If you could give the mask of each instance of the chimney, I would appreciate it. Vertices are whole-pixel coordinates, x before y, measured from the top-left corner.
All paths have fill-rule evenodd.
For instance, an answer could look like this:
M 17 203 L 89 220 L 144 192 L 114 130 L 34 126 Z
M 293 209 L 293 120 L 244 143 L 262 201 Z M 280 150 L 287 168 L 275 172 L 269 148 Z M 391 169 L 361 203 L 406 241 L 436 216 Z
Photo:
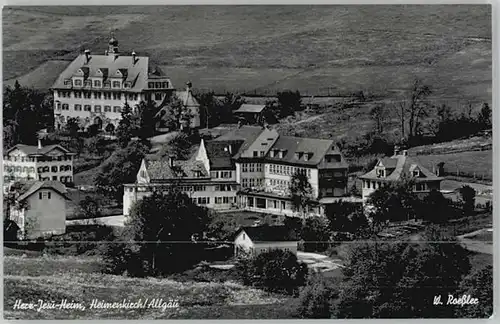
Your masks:
M 394 156 L 396 156 L 400 154 L 400 147 L 397 145 L 395 145 L 394 148 Z
M 134 50 L 132 53 L 133 65 L 135 65 L 136 61 L 136 53 Z
M 90 50 L 86 49 L 84 52 L 86 59 L 85 64 L 88 64 L 90 60 Z
M 42 147 L 41 139 L 38 139 L 38 148 L 39 150 L 43 148 Z

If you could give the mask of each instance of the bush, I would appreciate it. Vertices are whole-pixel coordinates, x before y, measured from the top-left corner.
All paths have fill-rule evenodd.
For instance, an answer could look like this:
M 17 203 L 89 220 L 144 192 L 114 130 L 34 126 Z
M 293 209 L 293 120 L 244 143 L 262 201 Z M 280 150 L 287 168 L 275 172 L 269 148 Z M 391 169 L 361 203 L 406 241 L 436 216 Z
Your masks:
M 301 289 L 298 299 L 297 315 L 301 318 L 312 318 L 316 319 L 325 318 L 330 318 L 332 313 L 331 308 L 331 300 L 337 297 L 337 293 L 332 286 L 330 281 L 327 280 L 321 276 L 314 276 L 305 287 Z
M 307 265 L 298 261 L 296 255 L 288 251 L 276 249 L 266 253 L 262 253 L 255 257 L 242 259 L 238 260 L 235 270 L 240 280 L 246 285 L 253 285 L 271 292 L 294 294 L 298 294 L 298 288 L 304 285 L 306 281 L 308 272 Z

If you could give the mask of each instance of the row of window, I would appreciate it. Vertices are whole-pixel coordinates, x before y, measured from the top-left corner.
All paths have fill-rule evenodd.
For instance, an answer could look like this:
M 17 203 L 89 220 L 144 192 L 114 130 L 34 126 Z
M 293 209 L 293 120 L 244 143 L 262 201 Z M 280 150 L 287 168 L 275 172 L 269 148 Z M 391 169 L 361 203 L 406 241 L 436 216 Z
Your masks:
M 211 173 L 211 177 L 213 178 L 217 178 L 228 179 L 232 177 L 232 172 L 230 171 L 212 171 Z
M 4 170 L 8 173 L 12 172 L 29 173 L 34 173 L 36 168 L 32 167 L 10 166 L 4 166 Z M 43 167 L 38 167 L 38 173 L 49 172 L 58 172 L 58 167 L 56 166 L 48 167 L 50 166 L 45 166 Z M 66 171 L 71 171 L 73 166 L 69 165 L 63 165 L 59 167 L 59 172 Z
M 90 112 L 95 111 L 93 112 L 100 113 L 103 111 L 101 105 L 95 105 L 93 111 L 91 105 L 87 105 L 75 104 L 74 107 L 74 111 L 82 111 L 82 107 L 83 107 L 83 111 Z M 108 112 L 121 113 L 122 107 L 120 106 L 116 106 L 112 107 L 108 105 L 104 105 L 104 112 Z M 69 104 L 65 103 L 61 104 L 62 103 L 57 103 L 57 110 L 69 110 Z M 133 111 L 135 111 L 138 109 L 134 106 Z
M 259 163 L 242 163 L 242 172 L 262 172 L 263 170 L 263 164 Z
M 263 186 L 264 182 L 264 179 L 246 178 L 242 178 L 242 183 L 241 183 L 243 188 L 249 188 Z
M 72 178 L 71 176 L 59 176 L 61 177 L 56 176 L 52 176 L 52 178 L 48 177 L 39 177 L 39 180 L 44 181 L 48 181 L 52 180 L 55 181 L 59 181 L 63 183 L 71 183 L 73 179 Z M 23 180 L 35 180 L 35 178 L 29 176 L 25 178 L 23 177 L 19 177 L 10 175 L 6 175 L 5 177 L 4 175 L 4 182 L 16 181 Z
M 105 81 L 103 82 L 100 80 L 90 80 L 74 79 L 73 81 L 69 79 L 68 79 L 64 81 L 64 85 L 69 86 L 81 87 L 83 86 L 87 87 L 102 88 L 102 87 L 107 88 L 113 88 L 118 89 L 122 87 L 122 82 L 118 80 L 109 81 Z M 123 82 L 123 86 L 126 90 L 127 89 L 132 87 L 132 83 L 129 81 Z
M 163 82 L 148 82 L 148 88 L 151 89 L 162 89 L 169 88 L 169 83 L 165 81 Z
M 71 98 L 73 93 L 73 98 L 80 98 L 91 99 L 93 94 L 94 99 L 99 99 L 103 98 L 107 100 L 122 100 L 122 93 L 118 92 L 106 92 L 74 91 L 69 91 L 61 90 L 57 92 L 58 96 L 64 98 Z M 123 93 L 123 97 L 126 99 L 133 100 L 137 101 L 139 98 L 139 94 L 135 93 Z
M 269 182 L 271 186 L 277 186 L 285 188 L 289 188 L 290 182 L 291 181 L 276 179 L 270 179 Z
M 385 182 L 373 181 L 364 180 L 362 185 L 364 189 L 378 189 L 382 187 L 384 187 L 388 185 L 389 184 Z M 416 183 L 413 188 L 414 191 L 428 191 L 429 189 L 427 183 Z
M 210 204 L 210 197 L 195 197 L 197 198 L 192 198 L 192 201 L 197 204 L 200 205 L 205 205 Z
M 269 166 L 269 173 L 272 174 L 281 175 L 292 176 L 297 173 L 303 174 L 310 178 L 311 176 L 311 169 L 302 168 L 290 166 L 282 165 L 276 165 L 272 164 L 270 165 Z
M 236 197 L 215 197 L 215 204 L 223 204 L 236 203 Z

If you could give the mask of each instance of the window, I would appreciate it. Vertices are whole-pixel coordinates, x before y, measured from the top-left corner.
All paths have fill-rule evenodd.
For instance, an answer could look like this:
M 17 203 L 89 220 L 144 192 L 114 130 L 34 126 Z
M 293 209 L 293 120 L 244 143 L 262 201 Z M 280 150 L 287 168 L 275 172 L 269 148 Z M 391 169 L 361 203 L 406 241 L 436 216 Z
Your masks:
M 113 112 L 118 113 L 122 112 L 121 111 L 121 107 L 119 106 L 114 106 L 113 108 Z
M 84 92 L 84 98 L 89 99 L 91 99 L 92 93 L 90 92 Z
M 98 105 L 94 106 L 94 108 L 96 113 L 100 113 L 101 111 L 101 106 L 99 105 Z
M 127 81 L 127 83 L 126 81 L 123 85 L 124 88 L 129 89 L 132 85 L 132 83 L 131 83 Z
M 51 168 L 51 172 L 58 172 L 58 170 L 57 166 L 52 166 Z
M 248 164 L 244 163 L 242 165 L 242 172 L 248 172 Z
M 78 91 L 75 91 L 74 94 L 75 98 L 82 98 L 82 92 Z
M 247 178 L 243 178 L 242 181 L 242 187 L 246 188 L 247 186 L 248 188 L 248 180 Z
M 231 178 L 231 171 L 221 171 L 221 178 Z
M 163 88 L 168 88 L 168 82 L 163 82 L 162 85 Z
M 86 111 L 90 112 L 91 110 L 91 105 L 85 105 L 84 107 L 84 111 Z
M 120 81 L 113 81 L 112 84 L 113 88 L 120 88 L 121 84 L 120 86 Z
M 113 99 L 116 100 L 120 100 L 121 98 L 121 93 L 113 93 Z
M 101 99 L 101 92 L 95 92 L 94 94 L 94 98 L 97 99 Z
M 215 197 L 215 204 L 222 204 L 222 197 Z
M 52 176 L 52 180 L 55 181 L 57 181 L 57 176 Z
M 259 162 L 256 166 L 257 173 L 258 172 L 262 172 L 263 168 L 262 169 L 263 165 L 260 163 Z
M 155 100 L 161 100 L 161 96 L 162 98 L 161 93 L 162 92 L 156 92 L 155 95 Z
M 62 110 L 69 110 L 69 105 L 67 104 L 63 104 L 62 106 Z
M 75 79 L 74 81 L 74 85 L 77 86 L 82 86 L 82 80 L 79 79 Z
M 417 183 L 415 186 L 415 190 L 418 191 L 425 191 L 426 189 L 426 184 L 424 183 Z
M 111 98 L 111 93 L 106 93 L 105 91 L 104 95 L 104 99 L 110 100 Z
M 249 173 L 250 172 L 255 172 L 255 164 L 254 163 L 250 163 Z
M 104 107 L 104 112 L 111 112 L 111 106 L 107 105 L 105 106 Z
M 161 88 L 161 82 L 155 82 L 155 88 Z
M 39 192 L 39 198 L 40 200 L 44 198 L 43 197 L 42 192 Z
M 148 84 L 148 88 L 152 89 L 153 87 L 154 89 L 154 83 L 153 82 L 149 82 Z
M 101 86 L 101 81 L 99 80 L 94 80 L 94 87 L 100 88 Z
M 418 170 L 414 170 L 413 172 L 413 176 L 415 177 L 419 177 L 420 175 L 420 170 L 416 169 Z
M 71 86 L 72 83 L 70 79 L 68 79 L 64 81 L 64 85 L 69 86 L 67 85 Z
M 253 157 L 258 157 L 258 151 L 253 151 Z
M 92 85 L 92 81 L 90 80 L 86 80 L 84 83 L 85 87 L 91 87 Z
M 383 171 L 386 171 L 382 169 L 378 169 L 377 172 L 377 176 L 380 177 L 385 177 L 385 172 Z
M 260 151 L 260 155 L 262 158 L 265 154 L 265 151 Z

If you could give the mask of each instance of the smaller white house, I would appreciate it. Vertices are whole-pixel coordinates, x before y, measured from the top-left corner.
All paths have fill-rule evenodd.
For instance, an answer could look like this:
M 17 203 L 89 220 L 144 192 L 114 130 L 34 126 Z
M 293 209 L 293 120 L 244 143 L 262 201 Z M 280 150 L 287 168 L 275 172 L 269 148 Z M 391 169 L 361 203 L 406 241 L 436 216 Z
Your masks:
M 253 227 L 244 227 L 240 228 L 236 235 L 234 242 L 236 256 L 244 254 L 255 256 L 261 253 L 268 252 L 272 250 L 279 249 L 291 252 L 297 254 L 298 242 L 288 228 L 284 226 L 255 226 Z
M 61 183 L 56 181 L 33 181 L 31 182 L 19 182 L 12 185 L 10 190 L 16 195 L 15 200 L 10 207 L 10 219 L 16 223 L 20 230 L 19 235 L 23 238 L 31 239 L 51 235 L 63 234 L 66 230 L 66 201 L 69 200 L 65 186 Z

